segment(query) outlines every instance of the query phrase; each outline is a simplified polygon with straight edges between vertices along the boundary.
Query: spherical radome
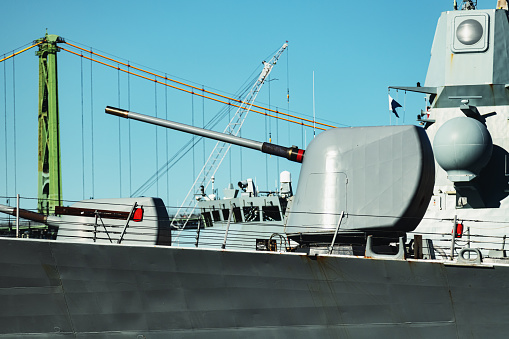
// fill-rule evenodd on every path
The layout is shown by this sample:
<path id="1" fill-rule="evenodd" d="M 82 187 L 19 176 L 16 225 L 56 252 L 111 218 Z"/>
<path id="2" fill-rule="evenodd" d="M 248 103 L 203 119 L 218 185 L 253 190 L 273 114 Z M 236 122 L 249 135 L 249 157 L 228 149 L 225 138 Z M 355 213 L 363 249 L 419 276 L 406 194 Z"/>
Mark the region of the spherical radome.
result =
<path id="1" fill-rule="evenodd" d="M 483 34 L 483 28 L 481 24 L 477 20 L 471 19 L 467 19 L 458 25 L 456 32 L 456 36 L 459 41 L 463 44 L 468 45 L 472 45 L 478 42 L 482 38 Z"/>
<path id="2" fill-rule="evenodd" d="M 443 124 L 438 130 L 433 142 L 433 148 L 436 161 L 450 175 L 478 175 L 481 170 L 490 160 L 493 147 L 491 136 L 485 125 L 475 119 L 466 117 L 458 117 L 450 120 Z"/>

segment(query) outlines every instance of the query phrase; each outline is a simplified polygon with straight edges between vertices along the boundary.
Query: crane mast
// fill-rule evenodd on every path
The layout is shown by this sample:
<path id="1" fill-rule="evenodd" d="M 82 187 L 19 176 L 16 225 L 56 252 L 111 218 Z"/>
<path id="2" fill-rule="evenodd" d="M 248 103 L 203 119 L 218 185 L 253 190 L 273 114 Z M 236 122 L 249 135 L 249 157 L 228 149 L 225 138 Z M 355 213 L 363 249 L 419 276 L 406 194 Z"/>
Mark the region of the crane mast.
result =
<path id="1" fill-rule="evenodd" d="M 222 141 L 218 141 L 209 156 L 183 201 L 173 218 L 171 223 L 172 227 L 185 228 L 196 207 L 195 194 L 200 194 L 202 185 L 205 191 L 213 180 L 215 174 L 225 157 L 231 146 L 232 145 Z M 248 93 L 222 133 L 237 136 L 262 86 L 268 77 L 273 67 L 277 62 L 281 55 L 288 46 L 286 41 L 269 62 L 263 61 L 264 66 L 257 80 Z M 177 220 L 184 220 L 183 225 L 179 226 L 175 224 Z"/>

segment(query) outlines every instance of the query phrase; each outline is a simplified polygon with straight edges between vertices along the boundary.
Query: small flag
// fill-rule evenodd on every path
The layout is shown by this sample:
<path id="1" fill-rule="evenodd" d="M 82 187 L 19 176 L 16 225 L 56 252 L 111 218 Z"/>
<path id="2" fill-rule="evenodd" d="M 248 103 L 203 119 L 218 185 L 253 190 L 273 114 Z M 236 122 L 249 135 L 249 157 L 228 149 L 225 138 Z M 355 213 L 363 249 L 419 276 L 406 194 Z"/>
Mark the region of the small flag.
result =
<path id="1" fill-rule="evenodd" d="M 402 107 L 399 103 L 390 96 L 390 93 L 388 97 L 389 101 L 389 110 L 393 112 L 396 116 L 398 119 L 399 117 L 399 116 L 396 111 L 397 106 L 398 107 Z"/>

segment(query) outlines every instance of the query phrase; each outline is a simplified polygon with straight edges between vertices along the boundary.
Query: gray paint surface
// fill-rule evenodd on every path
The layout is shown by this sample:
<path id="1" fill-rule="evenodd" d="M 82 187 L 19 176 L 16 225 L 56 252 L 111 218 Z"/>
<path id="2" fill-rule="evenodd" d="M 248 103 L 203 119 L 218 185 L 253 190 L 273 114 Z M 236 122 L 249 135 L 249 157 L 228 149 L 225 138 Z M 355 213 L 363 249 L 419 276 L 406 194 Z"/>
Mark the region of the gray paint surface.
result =
<path id="1" fill-rule="evenodd" d="M 487 164 L 482 167 L 477 167 L 477 163 L 466 150 L 461 151 L 465 157 L 461 161 L 469 160 L 473 166 L 470 170 L 477 177 L 469 181 L 457 181 L 458 177 L 450 176 L 437 162 L 436 171 L 436 180 L 431 202 L 425 215 L 415 232 L 433 240 L 435 247 L 450 252 L 451 223 L 454 218 L 461 222 L 468 233 L 480 237 L 478 242 L 470 243 L 468 239 L 457 240 L 456 248 L 475 246 L 480 248 L 484 255 L 505 250 L 504 236 L 508 235 L 506 224 L 509 219 L 509 206 L 508 162 L 509 138 L 507 133 L 509 114 L 509 93 L 507 87 L 509 76 L 507 65 L 509 54 L 509 27 L 508 12 L 504 10 L 483 10 L 479 11 L 457 11 L 442 13 L 436 29 L 425 86 L 437 87 L 437 97 L 432 96 L 431 108 L 427 112 L 427 119 L 434 122 L 427 126 L 427 133 L 431 141 L 440 139 L 440 133 L 445 126 L 457 118 L 465 119 L 466 115 L 460 108 L 466 106 L 474 107 L 479 113 L 475 118 L 486 126 L 493 143 L 492 149 L 481 147 L 479 159 L 483 162 L 489 157 Z M 488 15 L 488 46 L 486 50 L 456 53 L 452 48 L 451 42 L 455 34 L 454 23 L 460 17 L 469 18 L 478 14 Z M 441 157 L 439 146 L 433 148 L 438 161 Z"/>
<path id="2" fill-rule="evenodd" d="M 141 221 L 137 221 L 130 220 L 123 236 L 122 233 L 126 224 L 126 220 L 118 219 L 98 218 L 96 222 L 96 217 L 63 215 L 64 216 L 53 216 L 47 217 L 52 225 L 58 227 L 57 240 L 72 242 L 107 243 L 117 243 L 121 238 L 121 242 L 125 244 L 140 244 L 147 243 L 162 245 L 171 245 L 171 240 L 170 227 L 168 214 L 164 203 L 160 198 L 144 197 L 137 197 L 133 198 L 101 199 L 95 199 L 85 200 L 74 203 L 71 207 L 93 210 L 108 210 L 124 212 L 130 212 L 136 202 L 138 208 L 143 209 L 143 216 Z"/>
<path id="3" fill-rule="evenodd" d="M 335 231 L 341 211 L 345 212 L 346 218 L 342 221 L 340 231 L 344 230 L 381 229 L 389 231 L 410 231 L 415 228 L 425 212 L 431 194 L 434 181 L 434 161 L 429 139 L 422 128 L 414 126 L 380 126 L 331 129 L 318 135 L 308 146 L 299 179 L 298 188 L 287 222 L 287 232 Z M 320 225 L 312 230 L 311 225 Z"/>
<path id="4" fill-rule="evenodd" d="M 467 181 L 474 179 L 485 166 L 491 158 L 493 145 L 491 136 L 485 125 L 475 119 L 464 117 L 459 117 L 449 120 L 443 124 L 437 132 L 433 144 L 434 154 L 438 164 L 447 171 L 449 180 L 454 182 Z"/>
<path id="5" fill-rule="evenodd" d="M 346 337 L 359 338 L 372 336 L 397 338 L 420 337 L 496 337 L 505 326 L 509 311 L 504 305 L 509 295 L 509 266 L 457 266 L 436 262 L 367 259 L 358 257 L 322 256 L 312 257 L 296 254 L 224 251 L 162 247 L 144 247 L 86 244 L 28 240 L 0 239 L 0 258 L 3 269 L 0 273 L 0 335 L 16 337 L 31 337 L 31 333 L 41 333 L 41 337 L 71 337 L 108 338 L 144 335 L 148 338 L 236 338 L 242 335 L 251 337 L 306 338 L 319 336 L 329 338 Z"/>
<path id="6" fill-rule="evenodd" d="M 477 96 L 477 99 L 470 99 L 470 104 L 478 106 L 503 105 L 509 105 L 509 100 L 504 86 L 509 83 L 509 70 L 507 66 L 507 60 L 509 56 L 509 23 L 506 10 L 491 10 L 461 11 L 450 11 L 442 13 L 438 21 L 431 52 L 431 57 L 424 86 L 437 87 L 439 95 L 443 94 L 433 105 L 438 108 L 449 107 L 456 107 L 460 105 L 460 99 L 449 99 L 450 96 Z M 484 35 L 487 45 L 486 49 L 468 49 L 477 45 L 467 45 L 464 51 L 454 49 L 456 23 L 475 18 L 481 22 L 485 21 L 485 16 L 487 20 L 484 29 Z"/>

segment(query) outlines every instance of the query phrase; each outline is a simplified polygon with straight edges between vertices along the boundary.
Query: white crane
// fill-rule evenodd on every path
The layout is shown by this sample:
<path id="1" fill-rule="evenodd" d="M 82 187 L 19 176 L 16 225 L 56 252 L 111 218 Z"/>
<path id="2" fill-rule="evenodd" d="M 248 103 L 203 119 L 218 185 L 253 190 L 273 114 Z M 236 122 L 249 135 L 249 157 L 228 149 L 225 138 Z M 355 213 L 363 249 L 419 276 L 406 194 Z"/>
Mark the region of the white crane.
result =
<path id="1" fill-rule="evenodd" d="M 215 174 L 225 157 L 231 146 L 231 145 L 224 142 L 218 141 L 215 146 L 186 196 L 182 204 L 173 218 L 171 226 L 184 229 L 189 219 L 195 210 L 197 201 L 194 197 L 202 191 L 201 186 L 205 192 L 211 181 L 213 182 Z M 264 67 L 257 80 L 241 103 L 240 106 L 222 133 L 237 136 L 262 86 L 281 55 L 288 46 L 286 41 L 269 62 L 263 61 Z M 175 221 L 185 219 L 184 225 L 176 225 Z"/>

